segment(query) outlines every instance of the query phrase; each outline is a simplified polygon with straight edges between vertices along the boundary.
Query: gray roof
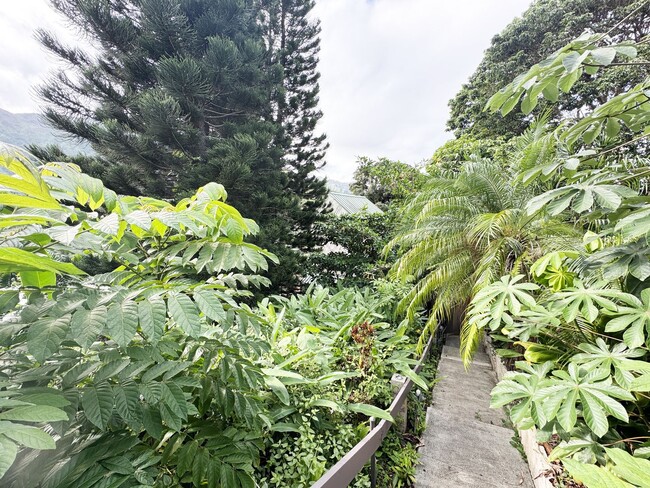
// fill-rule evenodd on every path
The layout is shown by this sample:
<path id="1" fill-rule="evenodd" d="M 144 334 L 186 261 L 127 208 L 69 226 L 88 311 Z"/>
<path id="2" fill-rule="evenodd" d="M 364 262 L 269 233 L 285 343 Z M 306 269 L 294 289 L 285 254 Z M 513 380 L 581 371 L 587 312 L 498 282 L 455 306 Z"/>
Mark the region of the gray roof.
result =
<path id="1" fill-rule="evenodd" d="M 332 210 L 335 215 L 346 215 L 360 213 L 365 211 L 368 214 L 383 213 L 381 209 L 364 196 L 334 192 L 329 192 L 328 201 L 332 207 Z"/>

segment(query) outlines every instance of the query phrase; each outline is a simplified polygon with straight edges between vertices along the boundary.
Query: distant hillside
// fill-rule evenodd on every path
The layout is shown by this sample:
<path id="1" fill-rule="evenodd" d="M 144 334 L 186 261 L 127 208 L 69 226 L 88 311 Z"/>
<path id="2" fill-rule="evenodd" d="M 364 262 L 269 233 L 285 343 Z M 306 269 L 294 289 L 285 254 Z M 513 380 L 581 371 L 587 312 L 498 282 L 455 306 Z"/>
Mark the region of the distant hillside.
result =
<path id="1" fill-rule="evenodd" d="M 13 114 L 13 113 L 0 109 L 0 142 L 4 142 L 23 147 L 31 144 L 42 146 L 54 144 L 59 146 L 66 153 L 72 155 L 80 153 L 93 154 L 92 148 L 87 143 L 79 143 L 71 139 L 65 134 L 49 127 L 40 114 L 32 113 Z"/>
<path id="2" fill-rule="evenodd" d="M 335 180 L 327 179 L 327 185 L 330 191 L 349 194 L 353 192 L 350 191 L 350 183 Z"/>

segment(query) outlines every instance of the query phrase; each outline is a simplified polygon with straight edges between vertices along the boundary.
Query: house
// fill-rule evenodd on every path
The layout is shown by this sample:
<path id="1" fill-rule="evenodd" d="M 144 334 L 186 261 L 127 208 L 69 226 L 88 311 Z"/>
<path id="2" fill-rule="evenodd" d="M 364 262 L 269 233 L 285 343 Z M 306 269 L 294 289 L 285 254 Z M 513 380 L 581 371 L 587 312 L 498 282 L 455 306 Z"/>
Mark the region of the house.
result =
<path id="1" fill-rule="evenodd" d="M 364 196 L 360 196 L 346 193 L 331 192 L 330 190 L 327 201 L 332 208 L 332 213 L 337 216 L 355 214 L 365 212 L 369 214 L 383 213 L 383 211 L 372 202 Z"/>

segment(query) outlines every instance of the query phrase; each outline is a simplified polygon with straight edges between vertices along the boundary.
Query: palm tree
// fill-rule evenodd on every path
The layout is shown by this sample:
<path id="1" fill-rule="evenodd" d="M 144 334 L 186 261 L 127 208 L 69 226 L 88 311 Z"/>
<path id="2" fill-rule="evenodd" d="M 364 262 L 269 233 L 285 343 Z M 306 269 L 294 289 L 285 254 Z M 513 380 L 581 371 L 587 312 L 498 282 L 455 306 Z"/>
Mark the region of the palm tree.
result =
<path id="1" fill-rule="evenodd" d="M 398 310 L 412 317 L 417 310 L 430 306 L 430 319 L 424 333 L 431 332 L 440 320 L 460 319 L 466 306 L 477 291 L 509 272 L 525 272 L 528 265 L 549 251 L 566 248 L 576 241 L 578 233 L 569 225 L 541 214 L 529 216 L 524 209 L 527 202 L 541 190 L 522 183 L 519 174 L 520 163 L 507 167 L 490 160 L 474 158 L 464 163 L 455 173 L 448 172 L 432 178 L 424 189 L 405 209 L 403 228 L 387 246 L 386 252 L 397 248 L 400 255 L 391 270 L 393 277 L 414 282 L 412 289 L 399 303 Z M 461 328 L 461 353 L 464 358 L 470 358 L 480 341 L 480 332 L 464 322 Z"/>

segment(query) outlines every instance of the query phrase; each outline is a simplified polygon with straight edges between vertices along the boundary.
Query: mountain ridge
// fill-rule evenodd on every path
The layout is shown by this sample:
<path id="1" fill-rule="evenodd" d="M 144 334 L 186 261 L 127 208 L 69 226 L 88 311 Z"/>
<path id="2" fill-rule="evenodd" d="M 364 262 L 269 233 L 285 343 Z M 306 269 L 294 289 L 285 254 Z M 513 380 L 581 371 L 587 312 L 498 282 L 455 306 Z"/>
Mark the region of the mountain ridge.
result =
<path id="1" fill-rule="evenodd" d="M 26 147 L 30 145 L 46 146 L 54 144 L 60 147 L 66 154 L 75 155 L 80 153 L 87 154 L 94 154 L 94 152 L 88 143 L 79 141 L 62 132 L 49 127 L 43 116 L 38 113 L 13 113 L 0 108 L 0 141 L 21 147 Z"/>

